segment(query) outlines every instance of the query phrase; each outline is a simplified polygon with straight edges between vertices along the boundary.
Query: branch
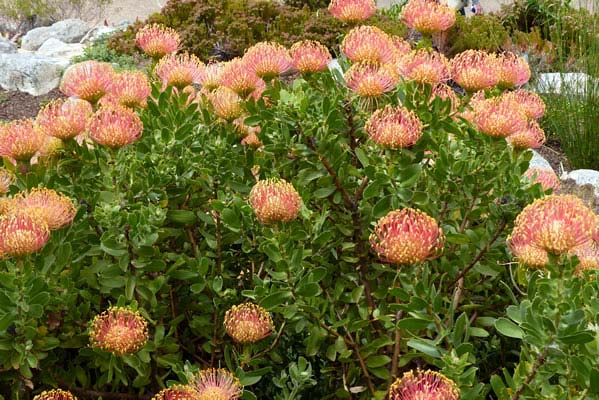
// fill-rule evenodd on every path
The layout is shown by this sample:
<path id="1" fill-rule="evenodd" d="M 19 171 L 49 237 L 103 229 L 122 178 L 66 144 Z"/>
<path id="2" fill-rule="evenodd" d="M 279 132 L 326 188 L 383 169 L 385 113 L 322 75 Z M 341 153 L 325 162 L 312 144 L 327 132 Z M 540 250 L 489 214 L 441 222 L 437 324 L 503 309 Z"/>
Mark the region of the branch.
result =
<path id="1" fill-rule="evenodd" d="M 526 386 L 533 380 L 537 373 L 539 368 L 543 365 L 547 356 L 550 347 L 545 347 L 544 351 L 540 354 L 539 354 L 534 363 L 530 373 L 527 377 L 524 383 L 519 386 L 518 390 L 514 393 L 513 400 L 518 400 L 521 396 Z"/>
<path id="2" fill-rule="evenodd" d="M 281 326 L 272 344 L 266 349 L 253 356 L 252 359 L 260 357 L 266 354 L 274 349 L 278 343 L 281 337 L 285 327 L 286 323 L 286 321 L 284 321 Z"/>
<path id="3" fill-rule="evenodd" d="M 400 328 L 396 328 L 394 349 L 392 362 L 391 373 L 391 381 L 397 377 L 398 363 L 399 355 L 400 351 L 401 337 L 401 333 L 399 329 Z M 403 318 L 404 311 L 400 310 L 396 315 L 396 323 Z"/>

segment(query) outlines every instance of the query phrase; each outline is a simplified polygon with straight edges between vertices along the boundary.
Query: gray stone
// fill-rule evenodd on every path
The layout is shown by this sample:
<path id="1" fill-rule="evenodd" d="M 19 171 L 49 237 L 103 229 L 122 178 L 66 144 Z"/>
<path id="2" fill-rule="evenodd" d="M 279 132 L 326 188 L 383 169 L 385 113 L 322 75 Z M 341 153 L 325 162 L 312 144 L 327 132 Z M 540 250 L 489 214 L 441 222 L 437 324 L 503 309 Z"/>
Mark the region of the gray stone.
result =
<path id="1" fill-rule="evenodd" d="M 28 93 L 35 96 L 45 94 L 58 86 L 62 73 L 69 63 L 65 60 L 61 59 L 44 57 L 34 54 L 26 54 L 19 53 L 15 54 L 0 54 L 0 86 L 6 90 L 17 90 Z"/>
<path id="2" fill-rule="evenodd" d="M 530 162 L 529 167 L 530 168 L 535 167 L 548 169 L 552 170 L 550 163 L 537 152 L 534 150 L 530 150 L 533 154 L 533 156 Z"/>
<path id="3" fill-rule="evenodd" d="M 80 43 L 85 44 L 92 43 L 96 41 L 105 35 L 109 35 L 113 33 L 118 30 L 118 28 L 109 26 L 105 26 L 101 25 L 96 27 L 92 29 L 81 39 Z"/>
<path id="4" fill-rule="evenodd" d="M 76 56 L 82 55 L 84 51 L 84 45 L 79 43 L 68 44 L 54 38 L 50 38 L 44 42 L 37 52 L 38 55 L 55 58 L 61 58 L 67 60 L 67 61 L 71 59 Z"/>
<path id="5" fill-rule="evenodd" d="M 579 170 L 573 170 L 568 173 L 564 173 L 561 178 L 563 180 L 567 179 L 571 179 L 575 181 L 577 185 L 581 186 L 589 184 L 594 187 L 595 196 L 599 196 L 599 171 L 587 169 L 581 169 Z"/>
<path id="6" fill-rule="evenodd" d="M 15 44 L 11 41 L 10 40 L 0 36 L 0 53 L 2 54 L 11 53 L 15 53 L 17 52 L 17 48 Z"/>
<path id="7" fill-rule="evenodd" d="M 22 49 L 32 51 L 36 50 L 47 40 L 51 38 L 55 38 L 67 43 L 78 43 L 85 35 L 89 29 L 87 23 L 79 19 L 66 19 L 68 20 L 59 21 L 48 27 L 43 27 L 32 29 L 22 38 L 21 45 Z"/>

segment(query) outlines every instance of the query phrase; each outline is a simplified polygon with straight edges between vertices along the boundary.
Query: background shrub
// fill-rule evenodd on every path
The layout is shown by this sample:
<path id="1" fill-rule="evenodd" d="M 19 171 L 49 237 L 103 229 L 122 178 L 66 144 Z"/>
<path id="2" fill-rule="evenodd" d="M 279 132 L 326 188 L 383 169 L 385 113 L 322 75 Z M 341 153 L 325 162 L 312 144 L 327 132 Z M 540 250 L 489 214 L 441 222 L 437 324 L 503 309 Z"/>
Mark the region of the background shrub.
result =
<path id="1" fill-rule="evenodd" d="M 454 26 L 450 31 L 448 40 L 451 54 L 456 54 L 469 49 L 479 49 L 491 52 L 497 52 L 510 46 L 510 35 L 508 30 L 503 26 L 502 21 L 498 16 L 492 15 L 485 15 L 466 18 L 466 17 L 459 15 Z"/>

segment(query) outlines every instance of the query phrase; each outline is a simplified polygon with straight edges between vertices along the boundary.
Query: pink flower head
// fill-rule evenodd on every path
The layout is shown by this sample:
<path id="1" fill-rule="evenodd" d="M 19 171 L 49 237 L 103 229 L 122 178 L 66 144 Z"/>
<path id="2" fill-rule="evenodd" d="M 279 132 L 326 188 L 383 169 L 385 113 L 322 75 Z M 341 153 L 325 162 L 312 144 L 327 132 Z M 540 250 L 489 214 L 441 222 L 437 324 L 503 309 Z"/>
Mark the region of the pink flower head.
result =
<path id="1" fill-rule="evenodd" d="M 301 73 L 314 73 L 324 71 L 327 69 L 328 64 L 332 59 L 331 55 L 328 49 L 317 41 L 305 40 L 293 44 L 290 50 L 290 55 L 292 59 L 293 66 Z"/>
<path id="2" fill-rule="evenodd" d="M 398 57 L 401 57 L 407 54 L 412 51 L 412 49 L 410 43 L 404 39 L 398 36 L 394 35 L 391 38 L 395 47 Z"/>
<path id="3" fill-rule="evenodd" d="M 258 89 L 265 87 L 265 83 L 254 71 L 250 69 L 242 59 L 236 58 L 224 64 L 220 73 L 220 85 L 230 88 L 243 98 L 245 98 L 251 93 Z"/>
<path id="4" fill-rule="evenodd" d="M 538 183 L 541 185 L 543 192 L 552 189 L 555 193 L 560 187 L 561 183 L 559 178 L 556 174 L 552 169 L 537 167 L 531 167 L 524 173 L 524 177 L 533 184 Z"/>
<path id="5" fill-rule="evenodd" d="M 546 139 L 545 134 L 543 130 L 535 120 L 529 120 L 524 130 L 518 131 L 507 137 L 507 141 L 511 144 L 513 148 L 518 149 L 536 149 L 542 146 Z"/>
<path id="6" fill-rule="evenodd" d="M 212 368 L 199 371 L 193 378 L 190 384 L 199 394 L 196 400 L 236 400 L 240 398 L 243 392 L 241 384 L 238 378 L 228 371 L 224 369 L 215 369 Z"/>
<path id="7" fill-rule="evenodd" d="M 0 194 L 4 194 L 8 193 L 11 185 L 15 182 L 16 178 L 16 176 L 10 171 L 4 168 L 0 168 Z"/>
<path id="8" fill-rule="evenodd" d="M 114 78 L 115 72 L 113 68 L 109 63 L 94 61 L 86 61 L 74 65 L 66 70 L 59 88 L 61 92 L 67 96 L 80 98 L 94 104 L 108 92 L 111 83 Z"/>
<path id="9" fill-rule="evenodd" d="M 119 148 L 132 143 L 140 139 L 143 131 L 143 123 L 137 114 L 133 111 L 127 108 L 120 106 L 103 106 L 95 113 L 88 126 L 89 136 L 92 140 L 100 144 L 113 148 Z"/>
<path id="10" fill-rule="evenodd" d="M 421 49 L 413 51 L 400 58 L 398 65 L 399 74 L 408 79 L 419 83 L 424 83 L 434 85 L 448 81 L 451 77 L 449 62 L 443 54 L 422 47 Z"/>
<path id="11" fill-rule="evenodd" d="M 442 230 L 434 219 L 423 212 L 412 208 L 407 208 L 399 210 L 392 211 L 378 221 L 373 232 L 370 237 L 371 246 L 378 255 L 381 261 L 396 264 L 417 264 L 437 255 L 442 250 L 444 243 L 444 236 Z"/>
<path id="12" fill-rule="evenodd" d="M 178 33 L 174 29 L 157 24 L 150 25 L 146 25 L 137 32 L 136 37 L 136 45 L 146 54 L 154 59 L 158 59 L 169 54 L 174 53 L 178 50 L 180 43 L 180 38 Z"/>
<path id="13" fill-rule="evenodd" d="M 407 147 L 411 146 L 417 142 L 422 135 L 423 125 L 415 113 L 403 107 L 394 107 L 390 105 L 386 105 L 383 109 L 376 110 L 369 119 L 366 124 L 365 129 L 369 136 L 377 143 L 386 148 L 395 149 Z"/>
<path id="14" fill-rule="evenodd" d="M 170 54 L 160 59 L 155 68 L 154 72 L 161 80 L 164 87 L 169 86 L 173 86 L 179 89 L 182 89 L 187 86 L 201 83 L 204 65 L 195 55 L 186 53 L 180 54 Z"/>
<path id="15" fill-rule="evenodd" d="M 531 71 L 528 62 L 522 57 L 510 52 L 501 53 L 497 58 L 497 66 L 499 78 L 498 85 L 501 88 L 508 88 L 519 87 L 528 82 L 531 76 Z"/>
<path id="16" fill-rule="evenodd" d="M 440 4 L 436 1 L 422 0 L 410 0 L 403 7 L 401 13 L 402 20 L 408 27 L 416 30 L 423 34 L 431 34 L 446 31 L 454 25 L 456 20 L 456 13 L 454 9 L 446 5 Z"/>
<path id="17" fill-rule="evenodd" d="M 20 120 L 16 120 L 0 125 L 0 156 L 5 156 L 12 160 L 21 161 L 29 161 L 39 150 L 43 146 L 46 135 L 31 119 L 24 119 Z"/>
<path id="18" fill-rule="evenodd" d="M 220 74 L 223 68 L 223 63 L 209 62 L 202 71 L 202 75 L 199 83 L 203 89 L 210 91 L 215 89 L 220 86 Z"/>
<path id="19" fill-rule="evenodd" d="M 227 87 L 221 86 L 209 94 L 208 96 L 212 105 L 214 113 L 220 118 L 226 121 L 231 121 L 239 117 L 243 113 L 242 100 L 237 93 L 236 93 L 231 89 Z"/>
<path id="20" fill-rule="evenodd" d="M 274 78 L 288 71 L 292 65 L 292 60 L 287 49 L 283 46 L 277 43 L 271 42 L 260 42 L 247 49 L 242 59 L 245 65 L 258 76 L 266 80 Z"/>
<path id="21" fill-rule="evenodd" d="M 164 389 L 154 396 L 151 400 L 198 400 L 199 393 L 191 386 L 177 384 L 165 389 Z"/>
<path id="22" fill-rule="evenodd" d="M 78 400 L 71 392 L 58 389 L 53 389 L 55 390 L 45 391 L 35 396 L 32 400 Z"/>
<path id="23" fill-rule="evenodd" d="M 359 26 L 354 28 L 346 35 L 341 44 L 341 49 L 348 59 L 355 63 L 366 62 L 381 64 L 386 64 L 393 63 L 397 58 L 397 50 L 390 36 L 380 29 L 373 26 Z"/>
<path id="24" fill-rule="evenodd" d="M 457 112 L 461 102 L 454 90 L 449 86 L 445 84 L 436 84 L 433 88 L 430 101 L 432 102 L 436 96 L 446 101 L 449 100 L 451 104 L 451 112 L 452 114 Z"/>
<path id="25" fill-rule="evenodd" d="M 374 0 L 331 0 L 331 1 L 328 7 L 329 12 L 337 19 L 343 22 L 352 24 L 364 21 L 372 16 L 376 13 L 376 4 Z"/>
<path id="26" fill-rule="evenodd" d="M 397 379 L 390 387 L 389 400 L 459 400 L 460 396 L 460 391 L 457 385 L 451 380 L 440 373 L 428 370 L 425 371 L 417 370 L 416 375 L 411 371 L 405 373 L 402 377 Z"/>
<path id="27" fill-rule="evenodd" d="M 224 323 L 225 330 L 230 337 L 236 342 L 244 344 L 257 342 L 271 335 L 274 330 L 274 325 L 270 313 L 263 308 L 253 303 L 246 303 L 234 306 L 226 312 Z"/>
<path id="28" fill-rule="evenodd" d="M 588 242 L 596 232 L 598 228 L 597 219 L 592 210 L 585 206 L 581 199 L 572 195 L 556 195 L 552 194 L 536 200 L 531 204 L 525 207 L 515 220 L 514 228 L 507 240 L 508 245 L 514 255 L 523 263 L 533 267 L 541 267 L 547 264 L 548 254 L 560 255 L 568 252 Z"/>
<path id="29" fill-rule="evenodd" d="M 109 91 L 111 95 L 115 96 L 119 104 L 123 106 L 132 108 L 139 107 L 145 108 L 147 104 L 147 99 L 151 93 L 151 88 L 146 74 L 140 71 L 124 71 L 116 75 L 110 86 Z"/>
<path id="30" fill-rule="evenodd" d="M 50 231 L 48 225 L 40 216 L 35 213 L 24 212 L 18 208 L 14 202 L 10 202 L 12 206 L 9 209 L 8 213 L 0 217 L 0 255 L 19 257 L 34 253 L 41 249 L 48 242 Z"/>
<path id="31" fill-rule="evenodd" d="M 599 270 L 599 229 L 595 231 L 590 240 L 582 245 L 575 248 L 569 252 L 569 255 L 578 257 L 579 261 L 575 272 L 580 275 L 586 270 Z M 596 224 L 599 226 L 599 219 Z"/>
<path id="32" fill-rule="evenodd" d="M 148 339 L 148 333 L 147 322 L 138 311 L 135 311 L 128 307 L 111 307 L 95 317 L 91 323 L 89 332 L 91 347 L 98 348 L 104 351 L 112 353 L 118 356 L 135 353 L 143 347 Z"/>
<path id="33" fill-rule="evenodd" d="M 263 143 L 257 135 L 256 133 L 252 132 L 251 132 L 241 140 L 241 144 L 250 148 L 255 149 L 259 148 L 263 146 Z"/>
<path id="34" fill-rule="evenodd" d="M 495 56 L 480 50 L 467 50 L 454 57 L 451 61 L 453 79 L 463 88 L 467 91 L 472 92 L 489 88 L 494 86 L 499 82 L 499 77 L 496 58 Z"/>
<path id="35" fill-rule="evenodd" d="M 274 179 L 259 180 L 252 188 L 249 195 L 250 205 L 254 211 L 258 220 L 263 224 L 270 224 L 278 222 L 288 222 L 296 219 L 300 211 L 302 203 L 302 199 L 292 185 L 283 179 L 272 178 Z"/>
<path id="36" fill-rule="evenodd" d="M 56 230 L 70 225 L 74 219 L 77 211 L 70 198 L 51 189 L 43 188 L 34 188 L 27 194 L 21 194 L 15 198 L 17 207 L 25 212 L 39 215 L 46 223 L 50 230 Z"/>
<path id="37" fill-rule="evenodd" d="M 527 127 L 528 123 L 525 116 L 514 102 L 510 98 L 503 96 L 487 99 L 477 101 L 472 105 L 473 113 L 472 122 L 476 125 L 479 130 L 488 136 L 505 138 L 518 132 L 524 131 Z"/>
<path id="38" fill-rule="evenodd" d="M 39 162 L 40 158 L 45 158 L 53 156 L 59 154 L 59 151 L 64 147 L 64 143 L 61 139 L 51 136 L 45 136 L 44 144 L 40 148 L 36 154 L 31 158 L 30 163 L 33 165 Z"/>
<path id="39" fill-rule="evenodd" d="M 393 90 L 396 86 L 398 82 L 398 76 L 394 69 L 388 65 L 379 65 L 371 63 L 356 63 L 347 70 L 344 76 L 347 86 L 359 96 L 366 98 L 372 98 L 381 96 L 385 93 Z"/>
<path id="40" fill-rule="evenodd" d="M 71 98 L 69 99 L 57 99 L 52 101 L 42 108 L 38 114 L 36 121 L 46 135 L 52 136 L 64 140 L 68 140 L 82 133 L 86 128 L 87 124 L 93 113 L 93 107 L 88 101 Z"/>
<path id="41" fill-rule="evenodd" d="M 523 89 L 519 89 L 511 92 L 507 92 L 502 95 L 506 96 L 511 97 L 519 107 L 526 116 L 526 117 L 538 120 L 544 116 L 546 109 L 545 103 L 539 95 L 534 92 L 527 90 Z"/>

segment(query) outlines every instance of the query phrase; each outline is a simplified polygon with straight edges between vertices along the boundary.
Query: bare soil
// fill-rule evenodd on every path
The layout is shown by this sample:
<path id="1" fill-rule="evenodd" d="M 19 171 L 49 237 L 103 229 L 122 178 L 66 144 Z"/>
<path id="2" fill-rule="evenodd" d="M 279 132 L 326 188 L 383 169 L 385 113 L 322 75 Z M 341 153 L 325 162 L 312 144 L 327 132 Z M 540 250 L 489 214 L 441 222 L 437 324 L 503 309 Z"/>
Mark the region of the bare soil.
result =
<path id="1" fill-rule="evenodd" d="M 55 89 L 47 94 L 40 96 L 33 96 L 26 93 L 15 91 L 0 91 L 0 121 L 4 121 L 25 118 L 33 118 L 37 116 L 39 109 L 53 99 L 64 97 L 64 95 Z"/>

